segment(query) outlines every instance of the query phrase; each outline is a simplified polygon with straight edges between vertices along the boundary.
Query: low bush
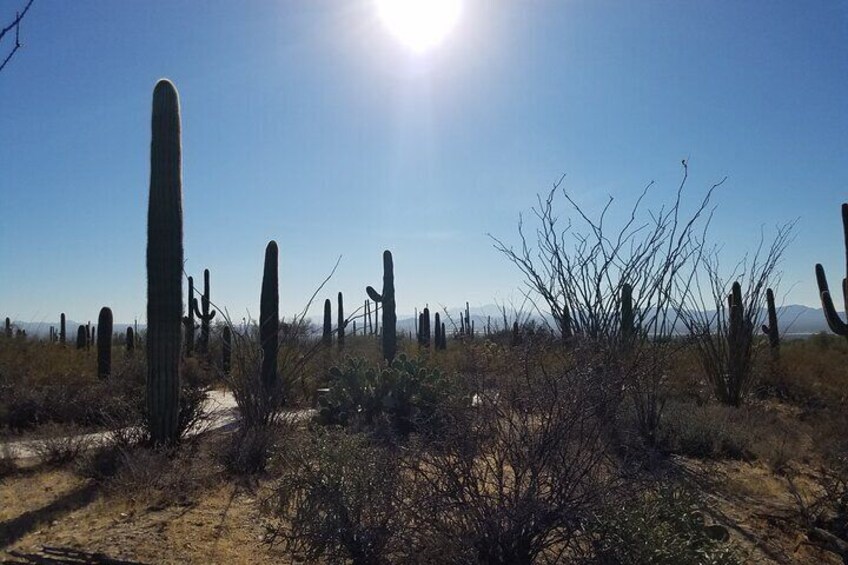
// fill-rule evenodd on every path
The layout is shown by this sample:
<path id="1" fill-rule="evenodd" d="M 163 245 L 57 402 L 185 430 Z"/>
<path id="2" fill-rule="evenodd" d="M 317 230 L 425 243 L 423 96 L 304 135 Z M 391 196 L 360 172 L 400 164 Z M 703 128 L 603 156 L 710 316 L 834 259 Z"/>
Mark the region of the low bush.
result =
<path id="1" fill-rule="evenodd" d="M 707 564 L 722 565 L 740 564 L 746 562 L 734 543 L 729 542 L 729 533 L 723 526 L 715 524 L 709 525 L 705 522 L 702 502 L 691 492 L 666 485 L 658 485 L 645 491 L 615 500 L 595 516 L 588 527 L 594 552 L 592 562 L 608 564 L 635 565 L 703 565 Z"/>

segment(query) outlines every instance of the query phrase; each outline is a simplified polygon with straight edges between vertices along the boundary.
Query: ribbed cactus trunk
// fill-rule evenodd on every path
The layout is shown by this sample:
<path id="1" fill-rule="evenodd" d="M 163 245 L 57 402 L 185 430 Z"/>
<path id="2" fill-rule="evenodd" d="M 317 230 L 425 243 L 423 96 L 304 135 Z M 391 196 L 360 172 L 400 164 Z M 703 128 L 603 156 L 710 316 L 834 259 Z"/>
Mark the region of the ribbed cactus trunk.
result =
<path id="1" fill-rule="evenodd" d="M 193 277 L 188 276 L 188 296 L 187 309 L 188 315 L 183 317 L 183 321 L 185 337 L 185 347 L 184 352 L 187 357 L 192 356 L 194 351 L 195 335 L 195 323 L 194 312 L 196 308 L 196 300 L 194 294 L 194 282 Z"/>
<path id="2" fill-rule="evenodd" d="M 135 333 L 132 327 L 127 327 L 126 334 L 126 350 L 129 355 L 133 354 L 135 347 Z"/>
<path id="3" fill-rule="evenodd" d="M 434 346 L 436 350 L 442 349 L 442 331 L 441 327 L 440 314 L 436 311 L 434 318 L 435 329 L 434 336 Z"/>
<path id="4" fill-rule="evenodd" d="M 266 247 L 261 293 L 260 310 L 260 343 L 263 354 L 261 368 L 261 380 L 266 392 L 271 393 L 276 389 L 278 380 L 277 369 L 277 356 L 279 340 L 279 297 L 278 274 L 278 247 L 276 242 L 271 240 Z"/>
<path id="5" fill-rule="evenodd" d="M 60 318 L 60 331 L 59 340 L 62 345 L 66 345 L 66 318 L 65 313 L 61 313 Z"/>
<path id="6" fill-rule="evenodd" d="M 181 327 L 183 310 L 182 273 L 184 259 L 183 238 L 180 121 L 180 111 L 177 91 L 170 81 L 160 80 L 154 89 L 152 119 L 151 166 L 147 232 L 147 408 L 151 439 L 156 445 L 173 444 L 179 440 L 178 418 L 179 414 Z"/>
<path id="7" fill-rule="evenodd" d="M 397 352 L 396 327 L 396 310 L 393 265 L 392 253 L 386 249 L 383 254 L 383 292 L 378 294 L 373 287 L 369 286 L 365 289 L 368 295 L 378 306 L 382 304 L 383 313 L 382 318 L 382 351 L 384 359 L 391 364 Z"/>
<path id="8" fill-rule="evenodd" d="M 441 324 L 441 349 L 444 350 L 446 349 L 447 340 L 446 335 L 446 329 L 445 324 L 443 321 Z"/>
<path id="9" fill-rule="evenodd" d="M 98 324 L 99 332 L 97 342 L 97 367 L 98 377 L 102 379 L 108 378 L 111 374 L 111 348 L 113 321 L 112 310 L 108 307 L 103 307 L 100 311 L 98 318 Z"/>
<path id="10" fill-rule="evenodd" d="M 343 301 L 343 295 L 341 291 L 338 295 L 337 330 L 337 342 L 339 350 L 343 350 L 345 342 L 345 323 Z"/>
<path id="11" fill-rule="evenodd" d="M 332 324 L 331 303 L 330 299 L 325 299 L 324 305 L 323 324 L 322 342 L 324 346 L 329 347 L 332 345 Z"/>
<path id="12" fill-rule="evenodd" d="M 77 333 L 76 350 L 83 350 L 86 346 L 86 331 L 85 326 L 79 324 Z"/>
<path id="13" fill-rule="evenodd" d="M 422 344 L 425 348 L 429 348 L 431 344 L 431 337 L 430 314 L 429 307 L 425 307 L 422 313 L 422 322 L 423 322 L 421 330 L 422 336 Z"/>
<path id="14" fill-rule="evenodd" d="M 208 269 L 204 269 L 204 291 L 201 297 L 201 305 L 202 309 L 198 309 L 198 304 L 196 300 L 192 301 L 191 306 L 195 315 L 201 320 L 200 350 L 205 356 L 208 352 L 208 348 L 210 336 L 210 323 L 217 313 L 210 308 L 210 273 Z"/>
<path id="15" fill-rule="evenodd" d="M 824 269 L 821 264 L 816 264 L 815 271 L 818 287 L 825 317 L 829 327 L 833 333 L 848 338 L 848 323 L 843 322 L 838 313 L 835 307 L 833 299 L 830 293 Z M 843 225 L 843 235 L 845 250 L 846 272 L 848 272 L 848 203 L 843 203 L 841 209 Z M 844 278 L 842 282 L 843 298 L 846 312 L 848 312 L 848 278 Z"/>
<path id="16" fill-rule="evenodd" d="M 744 391 L 743 386 L 747 381 L 752 341 L 753 328 L 750 320 L 746 319 L 740 283 L 734 281 L 731 294 L 728 298 L 729 313 L 727 343 L 728 353 L 727 375 L 724 389 L 719 392 L 719 400 L 724 403 L 736 406 L 740 405 Z"/>
<path id="17" fill-rule="evenodd" d="M 768 288 L 766 292 L 768 324 L 762 326 L 762 332 L 768 336 L 772 358 L 775 359 L 779 358 L 780 339 L 777 314 L 775 305 L 774 294 L 771 288 Z"/>
<path id="18" fill-rule="evenodd" d="M 632 345 L 633 339 L 635 335 L 635 319 L 633 311 L 632 294 L 632 289 L 631 285 L 627 283 L 623 283 L 621 287 L 620 303 L 620 335 L 623 346 L 628 350 Z"/>
<path id="19" fill-rule="evenodd" d="M 229 326 L 225 325 L 223 329 L 222 340 L 222 370 L 225 375 L 229 375 L 231 366 L 231 353 L 232 349 L 231 336 L 231 331 Z"/>

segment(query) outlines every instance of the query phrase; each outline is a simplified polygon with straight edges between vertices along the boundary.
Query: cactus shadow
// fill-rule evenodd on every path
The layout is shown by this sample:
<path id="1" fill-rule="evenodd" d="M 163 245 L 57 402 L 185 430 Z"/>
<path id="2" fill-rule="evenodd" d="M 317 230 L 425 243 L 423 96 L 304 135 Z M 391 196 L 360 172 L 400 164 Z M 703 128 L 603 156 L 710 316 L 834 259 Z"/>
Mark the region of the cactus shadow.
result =
<path id="1" fill-rule="evenodd" d="M 89 483 L 64 495 L 41 508 L 26 512 L 15 518 L 0 522 L 0 548 L 6 547 L 17 541 L 40 525 L 50 522 L 78 509 L 85 507 L 95 499 L 98 488 L 96 484 Z"/>
<path id="2" fill-rule="evenodd" d="M 144 565 L 140 562 L 114 559 L 102 553 L 94 553 L 68 548 L 44 546 L 38 553 L 27 553 L 16 551 L 9 552 L 15 559 L 14 561 L 6 560 L 2 561 L 3 564 L 27 564 L 50 565 L 90 564 L 105 565 Z"/>

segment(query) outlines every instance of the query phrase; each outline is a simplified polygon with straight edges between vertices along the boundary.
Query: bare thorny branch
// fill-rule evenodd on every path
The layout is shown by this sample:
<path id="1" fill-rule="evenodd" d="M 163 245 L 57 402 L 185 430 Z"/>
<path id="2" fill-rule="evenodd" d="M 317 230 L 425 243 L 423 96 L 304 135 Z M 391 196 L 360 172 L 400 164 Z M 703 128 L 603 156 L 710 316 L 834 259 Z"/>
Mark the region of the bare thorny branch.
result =
<path id="1" fill-rule="evenodd" d="M 1 43 L 5 36 L 13 30 L 15 31 L 14 42 L 12 48 L 0 64 L 0 71 L 2 71 L 12 58 L 21 46 L 20 39 L 20 26 L 21 22 L 29 10 L 34 1 L 35 0 L 28 0 L 28 1 L 24 8 L 21 12 L 16 13 L 16 16 L 12 22 L 1 30 L 0 31 L 0 41 Z"/>

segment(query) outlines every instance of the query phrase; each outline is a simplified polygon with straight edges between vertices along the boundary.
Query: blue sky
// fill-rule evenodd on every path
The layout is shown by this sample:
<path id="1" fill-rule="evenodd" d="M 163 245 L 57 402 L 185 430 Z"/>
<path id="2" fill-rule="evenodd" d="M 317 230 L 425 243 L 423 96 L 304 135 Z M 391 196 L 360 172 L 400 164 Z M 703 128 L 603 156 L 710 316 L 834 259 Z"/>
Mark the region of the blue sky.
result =
<path id="1" fill-rule="evenodd" d="M 612 194 L 623 211 L 647 182 L 656 180 L 658 197 L 671 196 L 681 175 L 680 160 L 689 159 L 691 201 L 725 175 L 710 236 L 733 256 L 754 247 L 760 229 L 800 217 L 796 239 L 784 257 L 786 302 L 818 305 L 812 266 L 821 260 L 835 280 L 844 267 L 839 206 L 848 196 L 848 2 L 713 1 L 709 2 L 509 1 L 465 0 L 459 22 L 437 50 L 414 55 L 384 28 L 371 0 L 317 0 L 262 2 L 36 0 L 23 25 L 21 49 L 0 77 L 0 314 L 27 321 L 54 320 L 62 310 L 73 320 L 94 320 L 101 305 L 111 305 L 117 321 L 143 320 L 145 307 L 145 233 L 152 87 L 160 76 L 173 79 L 181 95 L 183 130 L 184 227 L 187 271 L 199 278 L 204 267 L 212 271 L 212 297 L 236 318 L 257 313 L 264 246 L 273 237 L 280 245 L 281 310 L 298 312 L 341 254 L 340 268 L 319 299 L 344 291 L 348 305 L 362 302 L 366 284 L 380 286 L 382 249 L 394 251 L 399 312 L 425 304 L 485 304 L 518 296 L 519 273 L 493 250 L 487 232 L 514 240 L 517 216 L 565 172 L 568 192 L 593 211 Z M 2 0 L 0 18 L 9 19 L 25 0 Z"/>

